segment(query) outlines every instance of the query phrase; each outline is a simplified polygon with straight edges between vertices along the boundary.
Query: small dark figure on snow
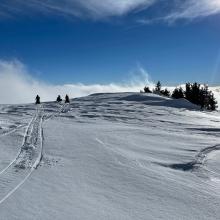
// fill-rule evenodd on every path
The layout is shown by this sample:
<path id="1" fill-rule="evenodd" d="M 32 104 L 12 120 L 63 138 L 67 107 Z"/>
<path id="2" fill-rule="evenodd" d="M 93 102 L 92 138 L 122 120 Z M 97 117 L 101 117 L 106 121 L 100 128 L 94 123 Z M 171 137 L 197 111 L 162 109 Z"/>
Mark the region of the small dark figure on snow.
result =
<path id="1" fill-rule="evenodd" d="M 40 99 L 39 95 L 37 95 L 35 100 L 36 100 L 35 104 L 40 104 Z"/>
<path id="2" fill-rule="evenodd" d="M 67 94 L 65 97 L 65 103 L 70 103 L 69 96 Z"/>
<path id="3" fill-rule="evenodd" d="M 61 102 L 62 100 L 61 96 L 59 95 L 58 94 L 57 101 L 57 102 Z"/>

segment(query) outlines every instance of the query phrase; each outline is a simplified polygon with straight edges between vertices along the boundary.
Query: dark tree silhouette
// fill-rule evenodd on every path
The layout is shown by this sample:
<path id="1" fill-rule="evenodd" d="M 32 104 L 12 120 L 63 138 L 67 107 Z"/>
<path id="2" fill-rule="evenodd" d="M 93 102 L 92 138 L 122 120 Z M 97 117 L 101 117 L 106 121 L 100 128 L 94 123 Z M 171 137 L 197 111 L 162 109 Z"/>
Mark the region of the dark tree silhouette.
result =
<path id="1" fill-rule="evenodd" d="M 167 87 L 165 90 L 161 90 L 160 93 L 163 95 L 167 97 L 170 97 L 170 91 L 168 91 Z"/>
<path id="2" fill-rule="evenodd" d="M 208 86 L 206 85 L 205 84 L 203 88 L 201 88 L 200 93 L 200 101 L 201 109 L 205 109 L 204 108 L 208 109 L 209 101 L 209 95 Z"/>
<path id="3" fill-rule="evenodd" d="M 152 93 L 152 92 L 149 87 L 144 86 L 146 87 L 144 87 L 144 92 L 147 93 Z"/>
<path id="4" fill-rule="evenodd" d="M 40 104 L 40 96 L 38 94 L 35 99 L 35 101 L 36 99 L 35 104 Z"/>
<path id="5" fill-rule="evenodd" d="M 155 92 L 159 93 L 161 90 L 161 83 L 162 82 L 158 81 L 155 88 Z"/>
<path id="6" fill-rule="evenodd" d="M 185 88 L 186 86 L 185 93 L 185 98 L 190 101 L 192 99 L 191 96 L 192 98 L 191 84 L 190 83 L 186 83 Z"/>
<path id="7" fill-rule="evenodd" d="M 209 95 L 208 110 L 215 111 L 216 110 L 218 106 L 217 107 L 217 102 L 215 98 L 213 93 L 211 92 L 210 91 Z"/>
<path id="8" fill-rule="evenodd" d="M 172 94 L 172 98 L 178 99 L 183 98 L 184 98 L 184 93 L 182 87 L 178 88 L 175 88 Z"/>
<path id="9" fill-rule="evenodd" d="M 201 93 L 200 84 L 199 84 L 195 82 L 195 83 L 191 85 L 192 94 L 191 101 L 193 103 L 197 105 L 201 105 Z"/>
<path id="10" fill-rule="evenodd" d="M 188 83 L 186 85 L 185 98 L 189 101 L 197 105 L 201 106 L 202 109 L 212 110 L 212 111 L 217 109 L 217 103 L 215 99 L 214 95 L 209 89 L 207 85 L 205 85 L 202 87 L 197 83 L 196 82 L 192 84 Z"/>
<path id="11" fill-rule="evenodd" d="M 186 86 L 185 93 L 181 87 L 179 88 L 175 88 L 173 92 L 171 97 L 176 99 L 183 98 L 187 99 L 189 101 L 194 104 L 201 106 L 201 109 L 214 110 L 216 110 L 218 106 L 217 107 L 217 102 L 214 96 L 214 95 L 209 89 L 207 85 L 202 86 L 198 83 L 197 82 L 193 83 L 186 83 L 185 88 Z M 161 86 L 162 88 L 160 81 L 158 81 L 154 90 L 153 89 L 153 93 L 160 95 L 170 97 L 170 93 L 167 88 L 165 90 L 161 90 Z M 151 93 L 149 87 L 145 87 L 144 90 L 145 93 Z"/>

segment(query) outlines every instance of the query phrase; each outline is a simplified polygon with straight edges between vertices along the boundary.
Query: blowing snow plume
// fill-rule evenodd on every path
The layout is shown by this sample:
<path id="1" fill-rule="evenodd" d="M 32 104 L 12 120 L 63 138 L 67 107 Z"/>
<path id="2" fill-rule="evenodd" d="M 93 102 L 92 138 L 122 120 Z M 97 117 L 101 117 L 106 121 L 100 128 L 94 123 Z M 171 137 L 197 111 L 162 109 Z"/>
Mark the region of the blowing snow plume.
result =
<path id="1" fill-rule="evenodd" d="M 40 95 L 42 101 L 54 101 L 56 97 L 59 93 L 62 97 L 63 95 L 68 94 L 72 97 L 76 97 L 85 96 L 93 93 L 116 92 L 137 92 L 141 89 L 146 85 L 153 86 L 149 79 L 148 74 L 142 67 L 138 66 L 137 70 L 132 73 L 131 79 L 126 82 L 122 83 L 99 84 L 95 84 L 87 85 L 81 83 L 60 85 L 54 85 L 45 83 L 45 82 L 34 79 L 28 71 L 24 64 L 17 60 L 10 61 L 0 60 L 0 103 L 3 104 L 29 103 L 33 101 L 36 94 Z"/>

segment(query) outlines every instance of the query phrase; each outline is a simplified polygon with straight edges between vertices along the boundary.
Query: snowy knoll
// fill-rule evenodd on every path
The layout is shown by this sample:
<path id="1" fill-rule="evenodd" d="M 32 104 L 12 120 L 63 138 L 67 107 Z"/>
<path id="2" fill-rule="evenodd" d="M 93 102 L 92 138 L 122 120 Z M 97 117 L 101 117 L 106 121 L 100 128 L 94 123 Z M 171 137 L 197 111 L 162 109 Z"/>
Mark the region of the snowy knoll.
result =
<path id="1" fill-rule="evenodd" d="M 183 99 L 179 100 L 174 100 L 151 94 L 129 93 L 102 93 L 74 99 L 69 104 L 49 102 L 36 106 L 32 104 L 26 105 L 0 105 L 0 219 L 54 219 L 84 219 L 125 219 L 166 219 L 170 220 L 183 219 L 202 219 L 207 220 L 220 218 L 220 116 L 219 112 L 203 112 L 196 106 Z"/>

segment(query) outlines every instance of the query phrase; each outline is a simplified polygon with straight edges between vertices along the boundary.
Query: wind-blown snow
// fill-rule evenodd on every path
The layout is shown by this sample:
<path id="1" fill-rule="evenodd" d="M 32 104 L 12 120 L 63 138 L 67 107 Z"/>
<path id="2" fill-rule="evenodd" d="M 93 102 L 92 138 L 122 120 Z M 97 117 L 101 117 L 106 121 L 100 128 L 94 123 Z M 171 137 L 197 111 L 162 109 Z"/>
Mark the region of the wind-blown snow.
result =
<path id="1" fill-rule="evenodd" d="M 0 219 L 116 219 L 187 219 L 218 219 L 220 215 L 220 127 L 220 112 L 201 112 L 198 107 L 184 100 L 174 100 L 157 96 L 137 93 L 101 93 L 71 100 L 71 104 L 60 104 L 52 102 L 42 103 L 39 107 L 33 104 L 25 105 L 0 105 Z"/>
<path id="2" fill-rule="evenodd" d="M 0 59 L 0 104 L 12 104 L 31 103 L 36 94 L 40 95 L 42 101 L 46 101 L 55 100 L 57 95 L 59 94 L 63 96 L 67 94 L 71 97 L 79 97 L 88 95 L 93 93 L 104 92 L 137 92 L 141 90 L 145 85 L 152 86 L 153 84 L 150 80 L 147 71 L 139 65 L 134 70 L 130 72 L 130 76 L 123 82 L 114 83 L 114 82 L 103 84 L 98 83 L 90 84 L 76 83 L 72 83 L 60 85 L 47 83 L 43 81 L 37 80 L 24 64 L 18 60 L 13 60 L 9 61 Z"/>

